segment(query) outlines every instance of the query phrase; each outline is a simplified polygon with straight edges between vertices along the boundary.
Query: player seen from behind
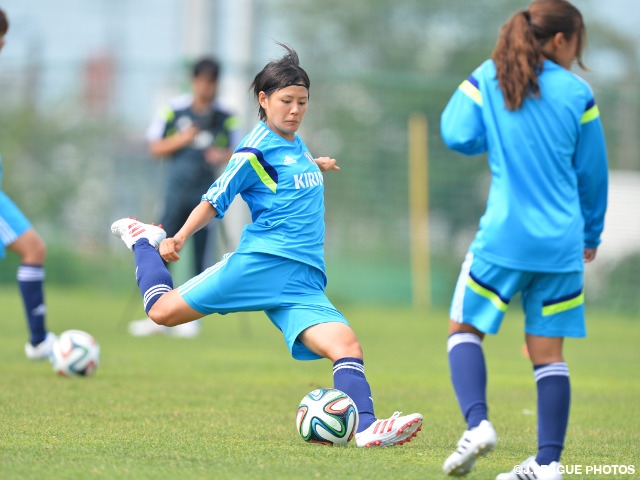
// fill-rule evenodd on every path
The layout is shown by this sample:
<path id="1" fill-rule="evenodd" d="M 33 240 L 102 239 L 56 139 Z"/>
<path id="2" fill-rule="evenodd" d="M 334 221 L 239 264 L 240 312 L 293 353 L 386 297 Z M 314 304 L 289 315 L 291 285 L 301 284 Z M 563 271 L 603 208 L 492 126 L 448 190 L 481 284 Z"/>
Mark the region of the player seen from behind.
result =
<path id="1" fill-rule="evenodd" d="M 324 293 L 326 282 L 324 258 L 324 192 L 322 171 L 338 170 L 335 159 L 324 157 L 314 159 L 297 132 L 308 108 L 310 80 L 306 72 L 300 67 L 297 52 L 282 43 L 287 52 L 281 59 L 268 63 L 255 77 L 251 87 L 259 104 L 259 121 L 236 149 L 224 173 L 211 186 L 180 230 L 171 238 L 165 239 L 165 232 L 161 228 L 129 219 L 118 220 L 110 227 L 134 253 L 137 270 L 137 279 L 149 317 L 161 325 L 174 326 L 195 320 L 210 314 L 263 310 L 276 327 L 282 331 L 291 354 L 298 360 L 329 358 L 333 363 L 334 386 L 351 397 L 358 408 L 360 421 L 355 443 L 361 447 L 397 445 L 410 441 L 421 428 L 422 416 L 418 414 L 402 416 L 397 412 L 389 419 L 379 420 L 375 417 L 370 387 L 365 376 L 362 349 L 355 335 L 343 315 L 333 306 Z M 240 194 L 251 210 L 253 223 L 246 226 L 236 252 L 223 256 L 221 261 L 176 289 L 162 260 L 177 261 L 186 240 L 216 217 L 222 218 L 236 194 Z"/>
<path id="2" fill-rule="evenodd" d="M 525 337 L 537 386 L 538 452 L 510 472 L 497 475 L 498 480 L 524 479 L 555 480 L 563 478 L 558 468 L 567 428 L 570 404 L 569 372 L 563 356 L 563 338 L 586 336 L 583 288 L 583 265 L 594 260 L 603 228 L 607 196 L 607 159 L 603 131 L 593 94 L 586 82 L 569 71 L 574 61 L 584 68 L 581 58 L 586 32 L 581 12 L 565 0 L 536 0 L 525 10 L 517 12 L 503 25 L 491 59 L 483 63 L 453 94 L 441 117 L 441 132 L 447 146 L 468 156 L 488 152 L 492 180 L 485 213 L 463 264 L 451 306 L 448 351 L 452 383 L 468 426 L 455 451 L 444 463 L 444 471 L 450 475 L 463 476 L 473 468 L 477 458 L 494 449 L 498 437 L 487 416 L 486 373 L 482 342 L 484 335 L 497 333 L 512 296 L 520 291 L 525 315 Z"/>

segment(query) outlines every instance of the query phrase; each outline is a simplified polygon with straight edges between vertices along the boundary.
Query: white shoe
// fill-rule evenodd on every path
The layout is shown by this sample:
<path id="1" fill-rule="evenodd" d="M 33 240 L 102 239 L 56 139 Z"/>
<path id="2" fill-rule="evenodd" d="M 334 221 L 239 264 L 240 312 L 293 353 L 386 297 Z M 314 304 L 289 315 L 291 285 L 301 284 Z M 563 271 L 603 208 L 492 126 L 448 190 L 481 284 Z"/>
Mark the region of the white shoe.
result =
<path id="1" fill-rule="evenodd" d="M 153 247 L 157 249 L 161 241 L 166 238 L 166 232 L 159 226 L 152 224 L 146 224 L 141 222 L 136 219 L 128 218 L 123 218 L 114 222 L 111 226 L 111 230 L 114 235 L 120 237 L 131 251 L 136 241 L 142 238 L 146 238 Z"/>
<path id="2" fill-rule="evenodd" d="M 453 476 L 463 476 L 469 473 L 473 468 L 477 459 L 493 450 L 497 442 L 497 435 L 491 423 L 487 420 L 483 420 L 478 426 L 470 430 L 465 431 L 458 442 L 456 451 L 447 458 L 443 465 L 443 469 L 446 474 Z"/>
<path id="3" fill-rule="evenodd" d="M 130 322 L 128 327 L 129 333 L 133 336 L 139 337 L 157 335 L 169 335 L 181 338 L 194 338 L 200 333 L 200 323 L 198 320 L 172 327 L 168 327 L 156 324 L 151 318 L 144 319 Z"/>
<path id="4" fill-rule="evenodd" d="M 45 339 L 40 343 L 38 345 L 34 346 L 29 342 L 26 343 L 25 348 L 25 352 L 28 359 L 33 360 L 42 360 L 47 359 L 50 357 L 53 345 L 56 340 L 56 335 L 50 332 L 47 332 Z"/>
<path id="5" fill-rule="evenodd" d="M 388 419 L 377 420 L 365 430 L 356 434 L 356 445 L 359 447 L 383 447 L 395 445 L 401 445 L 411 440 L 421 429 L 423 417 L 419 414 L 415 413 L 407 416 L 400 416 L 402 412 L 395 412 L 393 416 Z"/>
<path id="6" fill-rule="evenodd" d="M 172 336 L 182 338 L 193 338 L 197 337 L 200 331 L 200 322 L 197 320 L 167 328 L 167 333 Z"/>
<path id="7" fill-rule="evenodd" d="M 559 472 L 560 462 L 553 462 L 549 465 L 544 465 L 542 466 L 537 463 L 534 456 L 527 459 L 519 465 L 517 465 L 511 472 L 498 474 L 495 480 L 562 480 L 562 474 Z"/>
<path id="8" fill-rule="evenodd" d="M 157 335 L 165 333 L 166 327 L 156 324 L 152 319 L 148 318 L 140 320 L 129 322 L 128 329 L 130 334 L 137 337 L 146 336 Z"/>

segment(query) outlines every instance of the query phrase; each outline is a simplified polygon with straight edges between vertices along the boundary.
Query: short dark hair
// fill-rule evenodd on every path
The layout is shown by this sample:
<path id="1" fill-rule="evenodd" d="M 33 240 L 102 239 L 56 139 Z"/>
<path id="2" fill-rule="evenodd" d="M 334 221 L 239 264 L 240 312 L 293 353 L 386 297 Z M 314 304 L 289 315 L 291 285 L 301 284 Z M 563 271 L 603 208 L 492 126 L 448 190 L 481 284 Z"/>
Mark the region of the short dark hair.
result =
<path id="1" fill-rule="evenodd" d="M 287 52 L 281 59 L 269 62 L 255 77 L 250 87 L 253 91 L 257 100 L 261 91 L 269 96 L 276 91 L 294 85 L 304 86 L 308 91 L 310 88 L 310 80 L 308 75 L 304 69 L 300 66 L 298 54 L 293 48 L 283 43 L 275 42 L 280 46 L 284 48 Z M 258 115 L 261 120 L 266 120 L 266 113 L 260 105 Z"/>
<path id="2" fill-rule="evenodd" d="M 218 79 L 220 71 L 220 66 L 219 62 L 215 59 L 211 57 L 203 57 L 194 64 L 192 74 L 193 77 L 197 77 L 201 75 L 206 75 L 210 77 L 214 80 Z"/>
<path id="3" fill-rule="evenodd" d="M 0 35 L 5 35 L 7 32 L 9 27 L 9 23 L 7 18 L 6 15 L 2 9 L 0 9 Z"/>

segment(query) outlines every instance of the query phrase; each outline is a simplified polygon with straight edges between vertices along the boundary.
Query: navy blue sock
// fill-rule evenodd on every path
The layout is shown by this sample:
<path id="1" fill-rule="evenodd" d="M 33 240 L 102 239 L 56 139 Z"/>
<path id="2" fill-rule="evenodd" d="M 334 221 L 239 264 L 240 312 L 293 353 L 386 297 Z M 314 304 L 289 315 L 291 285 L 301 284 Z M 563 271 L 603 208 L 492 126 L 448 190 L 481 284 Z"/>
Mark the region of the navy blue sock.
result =
<path id="1" fill-rule="evenodd" d="M 364 365 L 362 360 L 355 358 L 346 357 L 336 361 L 333 365 L 334 388 L 344 392 L 355 402 L 359 415 L 359 423 L 357 431 L 359 433 L 367 428 L 377 420 L 374 414 L 373 400 L 370 387 L 364 373 Z"/>
<path id="2" fill-rule="evenodd" d="M 487 378 L 485 361 L 480 337 L 471 333 L 457 333 L 449 336 L 447 345 L 451 379 L 461 410 L 467 422 L 468 429 L 476 428 L 484 420 L 488 418 L 488 411 L 486 399 L 486 388 Z"/>
<path id="3" fill-rule="evenodd" d="M 23 264 L 19 266 L 17 273 L 17 278 L 24 305 L 28 326 L 30 333 L 30 343 L 35 346 L 44 341 L 46 335 L 45 316 L 46 310 L 44 302 L 43 284 L 44 278 L 44 269 L 42 265 L 27 265 Z"/>
<path id="4" fill-rule="evenodd" d="M 161 257 L 155 248 L 150 244 L 146 238 L 142 238 L 134 244 L 133 249 L 136 266 L 136 277 L 138 285 L 142 294 L 145 312 L 148 313 L 151 308 L 160 297 L 165 293 L 173 290 L 173 283 L 171 275 L 163 262 Z"/>
<path id="5" fill-rule="evenodd" d="M 540 465 L 548 465 L 552 462 L 559 461 L 563 447 L 569 416 L 571 394 L 568 368 L 565 362 L 558 362 L 549 364 L 534 366 L 534 374 L 537 386 L 538 400 L 538 453 L 535 461 Z"/>

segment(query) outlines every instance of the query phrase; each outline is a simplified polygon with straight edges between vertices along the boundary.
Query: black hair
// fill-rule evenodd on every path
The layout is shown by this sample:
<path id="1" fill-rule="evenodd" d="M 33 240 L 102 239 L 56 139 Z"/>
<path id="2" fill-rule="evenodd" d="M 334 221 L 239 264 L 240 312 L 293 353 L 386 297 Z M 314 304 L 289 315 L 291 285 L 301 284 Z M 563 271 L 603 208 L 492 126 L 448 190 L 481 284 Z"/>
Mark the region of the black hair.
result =
<path id="1" fill-rule="evenodd" d="M 0 35 L 4 36 L 7 32 L 9 27 L 9 23 L 5 13 L 1 8 L 0 10 Z"/>
<path id="2" fill-rule="evenodd" d="M 280 46 L 284 48 L 287 52 L 283 57 L 278 60 L 269 62 L 255 77 L 250 87 L 253 91 L 256 99 L 260 98 L 258 93 L 263 92 L 268 96 L 276 91 L 293 85 L 302 86 L 309 90 L 310 88 L 310 80 L 308 75 L 304 69 L 299 65 L 299 57 L 295 50 L 291 47 L 283 43 L 275 42 Z M 266 113 L 260 105 L 258 115 L 261 120 L 266 120 Z"/>
<path id="3" fill-rule="evenodd" d="M 192 76 L 195 78 L 201 75 L 205 75 L 209 76 L 213 80 L 217 80 L 219 76 L 220 70 L 220 66 L 219 62 L 215 59 L 211 57 L 204 57 L 199 60 L 194 64 L 192 72 Z"/>

